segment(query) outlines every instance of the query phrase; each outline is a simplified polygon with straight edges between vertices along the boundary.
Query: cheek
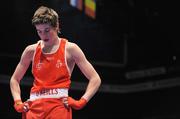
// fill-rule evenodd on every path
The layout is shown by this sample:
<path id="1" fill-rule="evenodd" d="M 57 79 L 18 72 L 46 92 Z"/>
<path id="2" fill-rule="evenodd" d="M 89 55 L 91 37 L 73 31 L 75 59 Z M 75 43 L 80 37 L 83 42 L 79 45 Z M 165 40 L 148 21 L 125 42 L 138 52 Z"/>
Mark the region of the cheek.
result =
<path id="1" fill-rule="evenodd" d="M 53 37 L 57 35 L 57 33 L 55 32 L 50 32 L 49 35 L 51 37 Z"/>
<path id="2" fill-rule="evenodd" d="M 48 36 L 40 34 L 39 33 L 39 37 L 42 39 L 46 38 Z"/>

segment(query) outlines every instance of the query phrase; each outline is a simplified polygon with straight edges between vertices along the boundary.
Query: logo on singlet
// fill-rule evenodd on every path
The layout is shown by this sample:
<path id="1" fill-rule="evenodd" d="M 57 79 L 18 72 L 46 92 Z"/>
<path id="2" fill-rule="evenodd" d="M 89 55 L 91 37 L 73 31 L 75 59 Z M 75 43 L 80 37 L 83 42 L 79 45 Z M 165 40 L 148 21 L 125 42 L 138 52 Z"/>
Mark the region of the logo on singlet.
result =
<path id="1" fill-rule="evenodd" d="M 59 68 L 64 64 L 60 61 L 62 60 L 57 60 L 56 64 L 55 65 L 56 68 Z M 43 63 L 39 62 L 36 64 L 36 69 L 39 70 L 41 70 Z"/>
<path id="2" fill-rule="evenodd" d="M 59 68 L 61 67 L 63 63 L 62 64 L 61 60 L 57 60 L 56 67 Z"/>
<path id="3" fill-rule="evenodd" d="M 36 66 L 37 70 L 40 70 L 42 66 L 43 63 L 39 62 L 39 64 L 38 62 Z"/>

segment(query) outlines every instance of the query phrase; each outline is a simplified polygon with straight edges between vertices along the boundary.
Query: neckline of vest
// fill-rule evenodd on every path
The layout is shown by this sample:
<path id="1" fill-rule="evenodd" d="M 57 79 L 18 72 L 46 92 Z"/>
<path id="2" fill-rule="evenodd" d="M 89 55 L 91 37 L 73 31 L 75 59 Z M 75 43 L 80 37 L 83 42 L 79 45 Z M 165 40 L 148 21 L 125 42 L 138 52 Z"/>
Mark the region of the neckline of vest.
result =
<path id="1" fill-rule="evenodd" d="M 53 52 L 49 53 L 45 53 L 42 48 L 42 44 L 40 42 L 40 46 L 42 53 L 42 54 L 47 55 L 52 55 L 57 53 L 61 45 L 62 41 L 62 39 L 60 37 L 59 42 L 57 49 Z"/>

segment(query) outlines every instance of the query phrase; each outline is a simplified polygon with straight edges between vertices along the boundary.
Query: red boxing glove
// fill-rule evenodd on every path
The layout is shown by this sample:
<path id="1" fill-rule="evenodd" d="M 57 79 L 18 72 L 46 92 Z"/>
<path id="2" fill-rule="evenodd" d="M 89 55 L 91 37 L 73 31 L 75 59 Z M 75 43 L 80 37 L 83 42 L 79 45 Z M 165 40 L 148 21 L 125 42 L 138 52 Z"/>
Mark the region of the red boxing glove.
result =
<path id="1" fill-rule="evenodd" d="M 16 111 L 20 113 L 25 112 L 29 109 L 28 108 L 25 104 L 26 103 L 24 103 L 20 100 L 15 100 L 14 103 L 14 107 Z"/>
<path id="2" fill-rule="evenodd" d="M 79 99 L 81 100 L 76 100 L 71 97 L 68 97 L 68 105 L 74 109 L 79 110 L 83 108 L 87 103 L 87 100 L 83 98 Z"/>

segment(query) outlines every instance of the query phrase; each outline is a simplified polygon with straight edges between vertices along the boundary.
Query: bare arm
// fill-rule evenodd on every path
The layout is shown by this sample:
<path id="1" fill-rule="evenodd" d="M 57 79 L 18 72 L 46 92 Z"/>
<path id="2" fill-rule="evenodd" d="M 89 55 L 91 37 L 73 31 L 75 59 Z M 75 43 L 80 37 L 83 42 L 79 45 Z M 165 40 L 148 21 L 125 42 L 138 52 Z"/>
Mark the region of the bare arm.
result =
<path id="1" fill-rule="evenodd" d="M 10 80 L 10 87 L 12 95 L 14 100 L 21 100 L 21 93 L 19 83 L 20 85 L 20 80 L 22 79 L 30 64 L 33 56 L 33 45 L 31 45 L 27 47 L 26 48 L 22 54 L 20 61 L 17 66 Z"/>
<path id="2" fill-rule="evenodd" d="M 89 81 L 88 85 L 84 94 L 82 97 L 86 99 L 88 101 L 92 98 L 99 88 L 101 83 L 101 80 L 98 74 L 94 68 L 91 64 L 86 58 L 84 54 L 80 48 L 75 44 L 74 43 L 70 43 L 70 48 L 69 52 L 73 58 L 73 59 L 80 69 L 81 71 Z"/>

